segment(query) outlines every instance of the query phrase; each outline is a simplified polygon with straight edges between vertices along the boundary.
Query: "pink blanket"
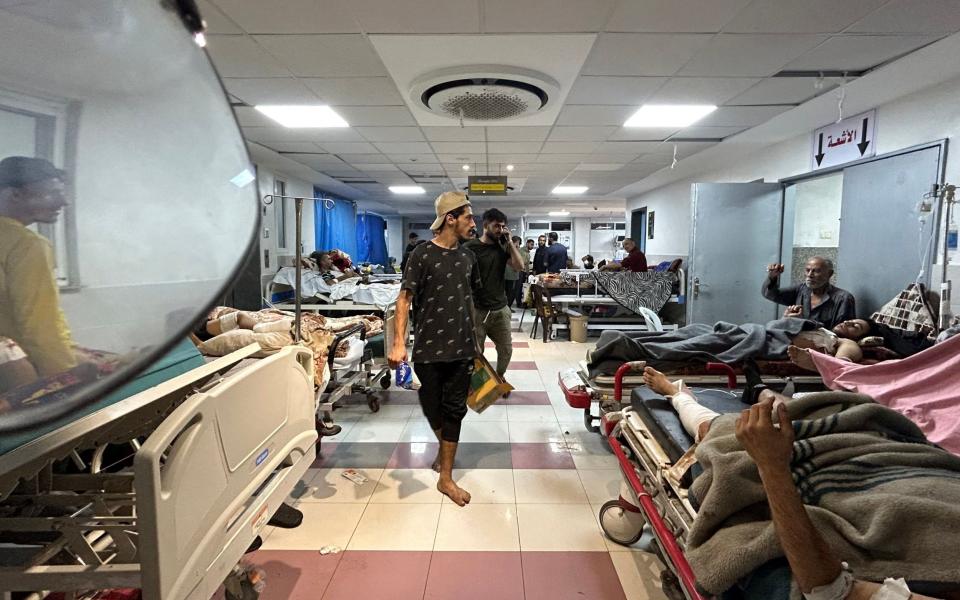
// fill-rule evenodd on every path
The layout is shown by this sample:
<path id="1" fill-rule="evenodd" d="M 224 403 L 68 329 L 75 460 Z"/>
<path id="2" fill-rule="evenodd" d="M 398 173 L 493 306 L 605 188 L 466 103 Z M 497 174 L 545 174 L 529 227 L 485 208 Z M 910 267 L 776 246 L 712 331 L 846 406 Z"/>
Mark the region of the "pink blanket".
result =
<path id="1" fill-rule="evenodd" d="M 918 425 L 930 441 L 955 454 L 960 455 L 960 334 L 906 359 L 886 361 L 872 365 L 853 364 L 815 351 L 811 355 L 825 383 L 832 389 L 859 392 L 873 397 L 875 401 L 899 412 Z"/>

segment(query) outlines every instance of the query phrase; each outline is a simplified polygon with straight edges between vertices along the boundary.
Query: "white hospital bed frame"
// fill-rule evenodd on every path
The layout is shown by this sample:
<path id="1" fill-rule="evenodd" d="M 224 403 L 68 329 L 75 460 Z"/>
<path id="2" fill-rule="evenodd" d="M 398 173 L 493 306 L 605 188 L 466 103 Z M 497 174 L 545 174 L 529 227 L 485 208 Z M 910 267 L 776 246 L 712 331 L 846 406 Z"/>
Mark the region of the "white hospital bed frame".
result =
<path id="1" fill-rule="evenodd" d="M 296 345 L 227 373 L 260 348 L 254 344 L 111 405 L 0 456 L 0 531 L 54 534 L 56 538 L 27 546 L 29 556 L 16 566 L 0 567 L 0 596 L 8 598 L 11 591 L 66 591 L 70 599 L 85 591 L 127 587 L 142 589 L 144 600 L 209 600 L 314 460 L 316 440 L 312 352 Z M 53 463 L 86 450 L 143 437 L 147 437 L 134 456 L 132 468 L 118 472 L 59 475 L 53 472 Z M 30 507 L 62 508 L 64 517 L 31 516 Z M 11 506 L 22 509 L 14 515 Z"/>

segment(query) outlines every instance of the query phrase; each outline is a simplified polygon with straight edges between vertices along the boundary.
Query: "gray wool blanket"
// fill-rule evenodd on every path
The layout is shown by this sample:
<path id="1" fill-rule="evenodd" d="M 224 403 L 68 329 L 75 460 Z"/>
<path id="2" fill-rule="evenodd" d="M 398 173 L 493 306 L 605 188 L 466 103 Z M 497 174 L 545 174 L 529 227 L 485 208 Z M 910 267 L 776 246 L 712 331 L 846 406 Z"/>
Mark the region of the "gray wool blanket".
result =
<path id="1" fill-rule="evenodd" d="M 909 582 L 947 583 L 960 581 L 960 458 L 926 442 L 921 430 L 901 414 L 873 402 L 868 396 L 844 392 L 823 392 L 792 400 L 787 404 L 796 434 L 791 470 L 813 524 L 842 561 L 847 561 L 858 578 L 881 582 L 886 577 L 903 577 Z M 700 508 L 688 541 L 687 555 L 702 589 L 717 595 L 768 561 L 783 556 L 756 467 L 734 436 L 735 415 L 725 415 L 716 419 L 695 453 L 705 472 L 695 480 L 690 492 L 700 500 Z"/>
<path id="2" fill-rule="evenodd" d="M 672 365 L 693 362 L 714 362 L 737 363 L 749 358 L 771 360 L 787 359 L 787 350 L 793 337 L 802 331 L 818 328 L 815 322 L 794 318 L 773 320 L 765 324 L 746 323 L 738 325 L 721 321 L 714 325 L 702 324 L 692 324 L 673 331 L 657 332 L 624 333 L 617 331 L 604 331 L 599 340 L 588 365 L 590 375 L 611 374 L 624 362 L 640 360 L 646 360 L 652 367 L 669 369 Z"/>

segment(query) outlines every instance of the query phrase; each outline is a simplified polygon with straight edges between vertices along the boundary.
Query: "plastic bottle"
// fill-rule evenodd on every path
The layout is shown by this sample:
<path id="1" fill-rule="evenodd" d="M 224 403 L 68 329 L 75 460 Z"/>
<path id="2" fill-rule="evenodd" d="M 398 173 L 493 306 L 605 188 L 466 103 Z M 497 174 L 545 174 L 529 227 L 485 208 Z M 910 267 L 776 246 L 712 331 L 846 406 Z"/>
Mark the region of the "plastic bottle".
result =
<path id="1" fill-rule="evenodd" d="M 404 389 L 410 389 L 412 385 L 412 376 L 413 374 L 412 369 L 408 362 L 404 361 L 397 367 L 395 379 L 396 379 L 396 385 Z"/>

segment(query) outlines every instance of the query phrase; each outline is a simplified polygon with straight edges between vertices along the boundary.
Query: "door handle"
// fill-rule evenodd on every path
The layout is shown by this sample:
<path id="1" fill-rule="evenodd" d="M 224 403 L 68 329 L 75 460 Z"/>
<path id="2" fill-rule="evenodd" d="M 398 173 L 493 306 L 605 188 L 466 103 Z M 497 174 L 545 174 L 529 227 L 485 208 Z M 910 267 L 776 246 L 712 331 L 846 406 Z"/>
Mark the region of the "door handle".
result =
<path id="1" fill-rule="evenodd" d="M 701 287 L 710 287 L 706 284 L 702 284 L 698 277 L 693 279 L 692 290 L 694 299 L 699 296 Z"/>

